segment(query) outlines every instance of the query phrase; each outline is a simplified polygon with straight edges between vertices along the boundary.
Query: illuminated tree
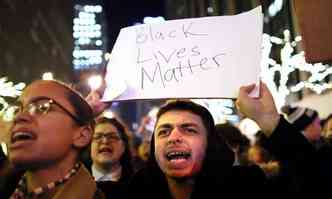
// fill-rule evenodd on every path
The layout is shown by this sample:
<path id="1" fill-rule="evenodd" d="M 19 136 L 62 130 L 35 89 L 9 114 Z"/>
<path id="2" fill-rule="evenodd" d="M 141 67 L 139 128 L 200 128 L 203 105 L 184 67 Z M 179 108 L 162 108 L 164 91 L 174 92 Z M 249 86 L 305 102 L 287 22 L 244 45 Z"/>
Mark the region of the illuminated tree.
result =
<path id="1" fill-rule="evenodd" d="M 321 63 L 312 64 L 306 63 L 303 51 L 295 54 L 294 49 L 296 47 L 297 43 L 301 41 L 301 36 L 295 37 L 295 41 L 290 41 L 290 33 L 287 29 L 284 32 L 284 38 L 280 38 L 268 35 L 269 34 L 263 34 L 263 52 L 261 68 L 261 72 L 262 80 L 267 84 L 275 99 L 278 108 L 279 108 L 286 103 L 286 97 L 290 94 L 308 89 L 318 94 L 319 94 L 328 89 L 332 88 L 332 84 L 325 82 L 326 78 L 332 73 L 332 69 L 329 65 L 325 65 Z M 301 76 L 301 79 L 295 84 L 288 84 L 292 72 L 296 71 L 300 74 L 306 72 L 305 79 Z M 274 44 L 277 47 L 281 47 L 280 56 L 280 61 L 279 63 L 270 57 L 271 50 Z M 279 78 L 275 78 L 278 73 Z"/>
<path id="2" fill-rule="evenodd" d="M 24 90 L 25 84 L 26 83 L 19 83 L 15 85 L 13 82 L 8 81 L 6 77 L 2 77 L 1 79 L 0 77 L 0 118 L 3 118 L 5 121 L 9 119 L 12 115 L 12 109 L 9 108 L 9 104 L 6 100 L 6 98 L 16 98 L 21 95 L 23 88 Z"/>

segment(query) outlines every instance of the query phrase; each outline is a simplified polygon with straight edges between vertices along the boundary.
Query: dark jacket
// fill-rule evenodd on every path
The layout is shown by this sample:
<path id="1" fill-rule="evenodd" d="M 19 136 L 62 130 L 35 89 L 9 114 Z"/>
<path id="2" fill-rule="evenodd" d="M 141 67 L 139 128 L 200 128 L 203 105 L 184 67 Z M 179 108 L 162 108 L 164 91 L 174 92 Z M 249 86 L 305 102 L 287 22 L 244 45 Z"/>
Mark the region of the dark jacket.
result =
<path id="1" fill-rule="evenodd" d="M 262 194 L 265 189 L 266 179 L 262 170 L 257 166 L 250 166 L 246 167 L 240 166 L 233 167 L 234 158 L 234 154 L 226 144 L 225 141 L 214 132 L 210 132 L 208 135 L 208 142 L 205 159 L 200 173 L 196 178 L 191 198 L 203 198 L 227 196 L 228 194 L 232 195 L 255 194 L 255 196 Z M 154 155 L 151 155 L 145 168 L 137 172 L 130 183 L 129 188 L 129 192 L 130 198 L 143 198 L 147 199 L 151 198 L 170 199 L 171 197 L 166 178 L 156 162 Z M 154 141 L 152 138 L 151 147 L 151 154 L 154 154 Z"/>
<path id="2" fill-rule="evenodd" d="M 124 199 L 128 198 L 128 194 L 127 192 L 128 188 L 128 184 L 133 174 L 131 170 L 125 169 L 124 170 L 121 177 L 118 182 L 112 181 L 96 181 L 97 187 L 105 194 L 106 198 L 117 199 Z M 88 166 L 90 174 L 92 175 L 92 169 L 91 171 L 92 166 L 90 163 Z"/>
<path id="3" fill-rule="evenodd" d="M 15 170 L 9 163 L 8 159 L 3 159 L 3 160 L 0 164 L 0 198 L 3 199 L 9 198 L 10 196 L 14 191 L 21 177 L 23 176 L 24 172 L 24 171 Z"/>
<path id="4" fill-rule="evenodd" d="M 194 190 L 191 197 L 192 199 L 211 198 L 211 197 L 218 198 L 225 196 L 244 196 L 242 195 L 260 196 L 264 195 L 266 179 L 262 170 L 257 166 L 236 166 L 231 168 L 227 175 L 218 175 L 218 172 L 213 176 L 198 177 L 199 179 L 195 185 Z M 165 176 L 163 174 L 158 168 L 145 168 L 138 171 L 130 183 L 129 192 L 130 198 L 141 198 L 150 199 L 154 198 L 163 199 L 171 199 L 170 191 L 169 191 Z"/>
<path id="5" fill-rule="evenodd" d="M 100 189 L 105 195 L 107 199 L 126 199 L 128 198 L 128 194 L 127 189 L 128 184 L 123 182 L 105 181 L 98 181 L 97 184 L 98 189 Z"/>
<path id="6" fill-rule="evenodd" d="M 318 150 L 311 144 L 309 143 L 307 139 L 282 117 L 281 116 L 280 122 L 270 137 L 262 141 L 264 147 L 278 159 L 288 169 L 288 173 L 292 176 L 293 182 L 292 188 L 294 192 L 304 194 L 320 194 L 330 189 L 328 187 L 332 178 L 332 167 L 326 168 L 327 164 L 332 166 L 332 156 L 327 154 L 332 154 L 332 150 L 323 148 Z"/>

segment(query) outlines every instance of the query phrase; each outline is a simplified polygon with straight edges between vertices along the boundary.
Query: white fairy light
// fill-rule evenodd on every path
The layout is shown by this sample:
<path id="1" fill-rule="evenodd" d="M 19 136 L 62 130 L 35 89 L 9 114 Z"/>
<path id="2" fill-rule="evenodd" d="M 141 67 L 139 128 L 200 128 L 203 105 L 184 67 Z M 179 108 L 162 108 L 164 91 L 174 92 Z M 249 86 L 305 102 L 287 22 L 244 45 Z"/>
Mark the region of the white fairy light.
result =
<path id="1" fill-rule="evenodd" d="M 21 95 L 22 91 L 26 85 L 23 83 L 22 82 L 15 85 L 14 84 L 13 82 L 7 82 L 7 77 L 3 77 L 1 78 L 0 79 L 0 119 L 2 119 L 6 121 L 9 121 L 13 116 L 13 109 L 12 111 L 9 107 L 9 103 L 5 100 L 5 97 L 14 98 L 15 98 Z"/>
<path id="2" fill-rule="evenodd" d="M 25 87 L 25 84 L 23 83 L 17 84 L 19 85 L 14 85 L 14 83 L 12 82 L 7 82 L 7 78 L 6 77 L 2 77 L 1 79 L 0 77 L 0 96 L 7 97 L 17 97 L 21 94 L 21 90 L 23 90 L 19 88 Z"/>
<path id="3" fill-rule="evenodd" d="M 223 123 L 227 121 L 230 121 L 234 123 L 238 123 L 240 118 L 236 115 L 233 101 L 230 99 L 193 99 L 192 101 L 201 105 L 207 108 L 211 113 L 215 121 L 215 123 Z"/>
<path id="4" fill-rule="evenodd" d="M 53 80 L 54 78 L 54 76 L 52 72 L 45 72 L 44 74 L 43 72 L 42 79 L 45 80 Z"/>
<path id="5" fill-rule="evenodd" d="M 97 90 L 102 84 L 103 79 L 102 78 L 100 75 L 94 75 L 90 77 L 89 76 L 88 83 L 89 85 L 92 90 Z"/>
<path id="6" fill-rule="evenodd" d="M 263 57 L 261 65 L 262 69 L 262 80 L 267 84 L 271 91 L 275 99 L 278 108 L 285 104 L 287 96 L 292 93 L 301 91 L 306 88 L 311 90 L 318 94 L 320 94 L 326 90 L 332 88 L 332 84 L 330 83 L 322 82 L 325 78 L 332 74 L 332 69 L 329 65 L 325 65 L 321 63 L 312 64 L 306 63 L 303 51 L 298 53 L 294 54 L 294 47 L 296 47 L 296 44 L 302 40 L 301 36 L 295 37 L 295 41 L 290 41 L 290 34 L 289 30 L 284 30 L 284 38 L 280 38 L 268 35 L 269 34 L 263 34 Z M 288 87 L 287 84 L 291 72 L 296 70 L 308 73 L 308 78 L 300 81 L 296 84 Z M 281 64 L 269 57 L 270 52 L 273 45 L 282 46 L 280 54 Z M 277 73 L 281 74 L 280 75 L 279 87 L 275 84 L 274 79 Z"/>
<path id="7" fill-rule="evenodd" d="M 8 155 L 7 146 L 3 141 L 1 144 L 0 142 L 0 145 L 4 154 L 7 156 Z"/>
<path id="8" fill-rule="evenodd" d="M 113 112 L 109 110 L 107 110 L 103 112 L 102 115 L 104 117 L 109 118 L 110 119 L 115 117 L 113 116 L 115 116 Z"/>
<path id="9" fill-rule="evenodd" d="M 281 10 L 283 6 L 284 5 L 283 0 L 274 0 L 276 1 L 272 2 L 268 8 L 268 15 L 271 17 L 273 17 L 278 14 Z"/>

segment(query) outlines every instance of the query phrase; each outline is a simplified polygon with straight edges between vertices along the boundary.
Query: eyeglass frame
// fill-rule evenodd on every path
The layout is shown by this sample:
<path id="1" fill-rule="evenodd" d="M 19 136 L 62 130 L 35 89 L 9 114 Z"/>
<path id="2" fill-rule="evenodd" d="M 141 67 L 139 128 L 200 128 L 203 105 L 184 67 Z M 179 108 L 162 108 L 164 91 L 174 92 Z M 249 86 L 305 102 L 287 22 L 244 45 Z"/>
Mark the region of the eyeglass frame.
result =
<path id="1" fill-rule="evenodd" d="M 23 107 L 23 105 L 20 101 L 18 104 L 19 105 L 13 105 L 10 107 L 17 107 L 19 111 L 16 113 L 15 114 L 15 118 L 19 112 L 20 113 L 27 111 L 30 115 L 36 115 L 36 113 L 32 113 L 31 108 L 31 107 L 35 107 L 35 111 L 38 110 L 37 113 L 38 112 L 42 114 L 46 114 L 48 113 L 50 109 L 52 104 L 54 104 L 60 108 L 62 110 L 76 122 L 77 124 L 82 125 L 84 124 L 84 122 L 68 110 L 62 105 L 53 99 L 48 97 L 42 97 L 44 96 L 36 98 L 33 101 L 29 102 L 29 104 L 27 106 Z M 50 104 L 49 108 L 45 111 L 39 110 L 41 107 L 37 107 L 37 102 L 41 100 L 49 100 L 43 104 L 49 103 Z"/>
<path id="2" fill-rule="evenodd" d="M 119 136 L 114 136 L 114 134 L 119 134 L 116 132 L 112 132 L 108 133 L 95 133 L 92 137 L 92 141 L 94 141 L 98 143 L 102 142 L 103 138 L 104 139 L 108 140 L 106 141 L 110 140 L 108 141 L 113 141 L 113 142 L 122 140 L 121 136 L 117 135 Z M 96 135 L 97 134 L 99 135 Z"/>

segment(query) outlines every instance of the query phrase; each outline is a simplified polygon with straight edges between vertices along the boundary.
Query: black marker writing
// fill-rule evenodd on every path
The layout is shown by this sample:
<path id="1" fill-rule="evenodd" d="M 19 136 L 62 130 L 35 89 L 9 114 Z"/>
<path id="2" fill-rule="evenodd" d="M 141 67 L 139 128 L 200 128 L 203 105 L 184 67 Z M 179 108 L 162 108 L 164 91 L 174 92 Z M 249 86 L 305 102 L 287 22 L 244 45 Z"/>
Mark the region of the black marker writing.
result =
<path id="1" fill-rule="evenodd" d="M 193 23 L 190 23 L 186 28 L 184 24 L 182 27 L 182 30 L 184 35 L 186 38 L 190 36 L 190 35 L 193 36 L 206 36 L 209 34 L 199 33 L 190 32 L 190 28 L 191 28 Z"/>
<path id="2" fill-rule="evenodd" d="M 163 31 L 159 30 L 155 30 L 156 28 L 151 26 L 151 25 L 147 26 L 143 26 L 136 29 L 136 44 L 145 44 L 143 43 L 151 42 L 174 39 L 179 38 L 188 38 L 197 37 L 208 36 L 208 34 L 207 33 L 199 32 L 194 31 L 193 28 L 194 23 L 192 22 L 188 24 L 183 24 L 179 27 L 176 27 L 169 30 Z"/>
<path id="3" fill-rule="evenodd" d="M 210 57 L 205 57 L 198 59 L 193 56 L 178 62 L 178 66 L 172 67 L 165 65 L 160 65 L 160 62 L 156 62 L 155 65 L 151 64 L 141 67 L 141 89 L 145 89 L 148 85 L 157 85 L 159 81 L 162 83 L 162 87 L 167 87 L 166 82 L 175 82 L 179 83 L 185 75 L 192 75 L 196 74 L 216 68 L 221 67 L 221 56 L 226 56 L 226 53 L 220 53 Z M 153 74 L 149 73 L 144 67 L 153 68 Z"/>

